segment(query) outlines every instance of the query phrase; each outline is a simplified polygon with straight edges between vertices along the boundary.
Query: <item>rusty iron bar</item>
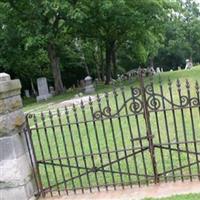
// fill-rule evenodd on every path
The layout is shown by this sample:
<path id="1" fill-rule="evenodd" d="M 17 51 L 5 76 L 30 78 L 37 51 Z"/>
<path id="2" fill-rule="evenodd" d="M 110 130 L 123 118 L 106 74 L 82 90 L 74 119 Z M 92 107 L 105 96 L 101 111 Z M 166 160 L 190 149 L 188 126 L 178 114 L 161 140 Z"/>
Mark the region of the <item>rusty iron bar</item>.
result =
<path id="1" fill-rule="evenodd" d="M 177 81 L 176 85 L 177 91 L 173 89 L 171 80 L 168 81 L 168 87 L 166 95 L 160 78 L 158 88 L 155 87 L 152 80 L 146 84 L 146 79 L 147 71 L 140 68 L 137 72 L 139 83 L 139 87 L 130 87 L 131 96 L 128 96 L 123 87 L 119 89 L 114 88 L 112 92 L 103 94 L 104 96 L 97 95 L 97 99 L 96 104 L 90 97 L 87 107 L 82 101 L 78 110 L 75 104 L 70 110 L 66 107 L 62 110 L 43 112 L 39 115 L 35 113 L 29 113 L 26 117 L 26 127 L 24 131 L 25 137 L 28 147 L 31 163 L 33 167 L 38 193 L 44 197 L 48 192 L 52 197 L 55 191 L 60 195 L 63 190 L 68 196 L 72 190 L 76 194 L 80 192 L 84 193 L 86 189 L 92 192 L 95 190 L 100 191 L 103 189 L 108 190 L 111 186 L 115 191 L 120 184 L 122 188 L 128 185 L 131 187 L 135 184 L 139 186 L 143 184 L 157 183 L 161 181 L 175 181 L 180 179 L 183 181 L 188 178 L 192 181 L 194 177 L 200 178 L 200 153 L 198 148 L 199 138 L 197 134 L 196 126 L 200 117 L 200 89 L 197 81 L 195 85 L 196 96 L 191 91 L 191 87 L 188 81 L 186 81 L 186 96 L 182 91 L 180 81 Z M 178 94 L 178 104 L 174 97 L 175 92 Z M 186 124 L 186 117 L 189 117 L 189 125 Z M 164 119 L 162 123 L 159 118 L 160 116 Z M 190 134 L 188 134 L 188 128 L 190 128 Z M 193 115 L 196 110 L 197 116 Z M 196 171 L 192 170 L 195 166 Z M 183 160 L 183 154 L 186 160 Z"/>
<path id="2" fill-rule="evenodd" d="M 144 119 L 145 119 L 146 129 L 147 138 L 149 138 L 148 143 L 149 141 L 149 150 L 151 158 L 152 164 L 154 175 L 154 182 L 155 184 L 159 182 L 159 178 L 158 174 L 157 165 L 155 154 L 155 149 L 153 141 L 153 136 L 151 128 L 150 116 L 148 108 L 147 101 L 146 92 L 144 82 L 144 71 L 141 69 L 140 68 L 138 72 L 140 85 L 142 99 L 143 103 Z"/>

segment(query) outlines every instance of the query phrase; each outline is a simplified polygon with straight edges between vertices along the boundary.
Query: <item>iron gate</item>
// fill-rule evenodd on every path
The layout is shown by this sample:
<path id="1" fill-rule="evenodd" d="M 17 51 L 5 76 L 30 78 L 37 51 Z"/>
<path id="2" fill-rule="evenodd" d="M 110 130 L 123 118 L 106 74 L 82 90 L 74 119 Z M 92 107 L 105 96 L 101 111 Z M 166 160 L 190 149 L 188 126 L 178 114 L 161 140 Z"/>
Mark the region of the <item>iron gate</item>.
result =
<path id="1" fill-rule="evenodd" d="M 199 160 L 200 152 L 199 148 L 200 136 L 200 91 L 198 82 L 195 83 L 194 90 L 190 90 L 190 83 L 186 80 L 186 87 L 181 87 L 181 83 L 178 79 L 175 85 L 169 80 L 167 86 L 162 85 L 160 78 L 157 84 L 153 84 L 153 81 L 145 83 L 144 80 L 145 71 L 141 69 L 138 73 L 139 77 L 139 87 L 132 87 L 127 90 L 122 87 L 95 97 L 89 97 L 88 101 L 81 101 L 80 105 L 69 105 L 64 108 L 60 108 L 46 112 L 27 114 L 27 123 L 26 136 L 38 190 L 38 194 L 45 196 L 46 193 L 54 194 L 58 192 L 59 196 L 64 190 L 68 195 L 71 191 L 75 193 L 98 190 L 121 187 L 154 183 L 190 179 L 196 178 L 200 179 L 200 165 Z"/>

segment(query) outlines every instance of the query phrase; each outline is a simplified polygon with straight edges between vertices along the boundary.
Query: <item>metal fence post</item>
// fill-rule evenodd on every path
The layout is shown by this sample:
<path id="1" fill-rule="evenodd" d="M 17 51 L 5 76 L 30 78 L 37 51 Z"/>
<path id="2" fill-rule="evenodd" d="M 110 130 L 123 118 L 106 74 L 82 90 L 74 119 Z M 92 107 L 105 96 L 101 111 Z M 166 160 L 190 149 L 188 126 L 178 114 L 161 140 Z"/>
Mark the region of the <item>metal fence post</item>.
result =
<path id="1" fill-rule="evenodd" d="M 149 115 L 148 104 L 146 94 L 145 86 L 144 81 L 145 71 L 141 69 L 138 70 L 138 75 L 140 84 L 141 94 L 143 106 L 144 114 L 145 123 L 146 127 L 146 132 L 149 144 L 149 150 L 151 158 L 152 164 L 154 175 L 154 183 L 158 183 L 159 182 L 159 178 L 158 175 L 156 159 L 155 154 L 155 150 L 153 140 L 153 135 L 151 130 L 150 113 Z"/>

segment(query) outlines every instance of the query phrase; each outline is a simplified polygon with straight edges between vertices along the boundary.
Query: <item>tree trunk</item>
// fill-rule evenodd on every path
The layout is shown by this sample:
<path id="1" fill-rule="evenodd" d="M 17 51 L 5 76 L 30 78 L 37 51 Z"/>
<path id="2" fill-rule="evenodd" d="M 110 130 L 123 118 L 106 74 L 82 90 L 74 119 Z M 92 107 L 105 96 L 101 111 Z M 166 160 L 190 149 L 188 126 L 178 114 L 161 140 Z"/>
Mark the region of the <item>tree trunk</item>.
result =
<path id="1" fill-rule="evenodd" d="M 55 93 L 58 94 L 64 92 L 63 82 L 62 81 L 60 69 L 60 60 L 58 56 L 56 54 L 55 45 L 54 45 L 51 43 L 49 43 L 48 48 L 48 55 L 51 65 L 53 76 L 55 89 Z"/>
<path id="2" fill-rule="evenodd" d="M 84 63 L 84 65 L 85 71 L 88 77 L 90 74 L 89 69 L 87 64 L 85 60 L 85 57 L 83 61 Z"/>
<path id="3" fill-rule="evenodd" d="M 155 57 L 151 56 L 150 55 L 149 62 L 150 67 L 153 67 L 154 69 L 154 58 Z"/>
<path id="4" fill-rule="evenodd" d="M 101 80 L 100 66 L 99 63 L 96 63 L 96 75 L 99 81 Z"/>
<path id="5" fill-rule="evenodd" d="M 106 69 L 105 73 L 106 77 L 105 83 L 106 85 L 110 83 L 111 79 L 111 73 L 112 57 L 112 53 L 114 45 L 114 42 L 107 42 L 106 45 L 106 67 L 105 71 Z"/>
<path id="6" fill-rule="evenodd" d="M 101 45 L 100 47 L 100 64 L 101 78 L 102 81 L 105 81 L 104 75 L 105 77 L 105 71 L 104 62 L 103 49 Z"/>
<path id="7" fill-rule="evenodd" d="M 117 70 L 116 57 L 116 52 L 115 43 L 114 46 L 112 50 L 112 59 L 113 71 L 113 75 L 114 79 L 117 79 Z"/>
<path id="8" fill-rule="evenodd" d="M 36 88 L 35 90 L 34 84 L 32 79 L 30 79 L 32 92 L 33 92 L 34 97 L 38 96 L 37 95 Z"/>

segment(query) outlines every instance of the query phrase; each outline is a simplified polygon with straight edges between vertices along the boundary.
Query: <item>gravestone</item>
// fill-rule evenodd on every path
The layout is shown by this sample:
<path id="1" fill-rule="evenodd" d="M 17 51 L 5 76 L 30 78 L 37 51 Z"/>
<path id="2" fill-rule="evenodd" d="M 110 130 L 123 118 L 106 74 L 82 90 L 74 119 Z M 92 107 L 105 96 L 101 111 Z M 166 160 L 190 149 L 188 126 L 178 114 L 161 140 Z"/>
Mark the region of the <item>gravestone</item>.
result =
<path id="1" fill-rule="evenodd" d="M 160 73 L 161 72 L 159 67 L 156 68 L 156 73 Z"/>
<path id="2" fill-rule="evenodd" d="M 150 75 L 154 75 L 155 73 L 155 71 L 153 67 L 148 67 L 147 69 L 147 73 Z"/>
<path id="3" fill-rule="evenodd" d="M 48 98 L 52 97 L 52 94 L 50 94 L 48 88 L 47 81 L 45 77 L 42 77 L 37 79 L 37 84 L 39 96 L 37 96 L 37 101 L 47 100 Z"/>
<path id="4" fill-rule="evenodd" d="M 84 79 L 85 83 L 85 87 L 84 90 L 85 88 L 84 93 L 86 94 L 90 94 L 95 92 L 95 90 L 92 82 L 92 78 L 89 76 L 88 76 Z"/>
<path id="5" fill-rule="evenodd" d="M 30 98 L 30 94 L 29 90 L 28 90 L 23 91 L 25 92 L 25 96 L 28 98 Z"/>
<path id="6" fill-rule="evenodd" d="M 178 68 L 178 71 L 182 70 L 181 69 L 180 65 Z"/>
<path id="7" fill-rule="evenodd" d="M 96 77 L 95 82 L 96 85 L 100 82 L 98 78 L 97 79 Z"/>
<path id="8" fill-rule="evenodd" d="M 53 86 L 50 86 L 49 89 L 50 93 L 52 96 L 55 95 L 55 91 Z"/>
<path id="9" fill-rule="evenodd" d="M 83 88 L 85 87 L 85 83 L 84 80 L 80 80 L 80 87 Z"/>
<path id="10" fill-rule="evenodd" d="M 137 72 L 135 69 L 133 69 L 129 71 L 126 73 L 128 75 L 128 79 L 130 79 L 130 78 L 135 76 Z"/>
<path id="11" fill-rule="evenodd" d="M 161 68 L 161 72 L 164 72 L 163 68 Z"/>
<path id="12" fill-rule="evenodd" d="M 185 70 L 190 69 L 194 66 L 193 65 L 192 62 L 188 59 L 186 59 L 186 65 Z"/>

